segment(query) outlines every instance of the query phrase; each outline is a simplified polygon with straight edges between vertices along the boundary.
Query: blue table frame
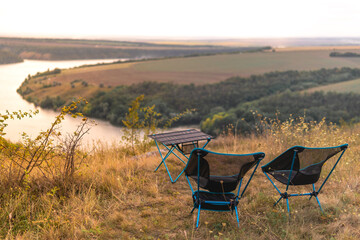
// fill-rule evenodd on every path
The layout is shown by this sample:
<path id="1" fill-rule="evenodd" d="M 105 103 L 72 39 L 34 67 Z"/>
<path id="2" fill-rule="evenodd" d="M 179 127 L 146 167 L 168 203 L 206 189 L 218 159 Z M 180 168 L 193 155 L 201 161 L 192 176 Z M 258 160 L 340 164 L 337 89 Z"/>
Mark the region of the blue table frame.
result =
<path id="1" fill-rule="evenodd" d="M 186 149 L 187 147 L 195 148 L 199 147 L 199 141 L 206 141 L 202 147 L 205 148 L 210 141 L 215 138 L 196 129 L 188 129 L 186 130 L 169 132 L 149 135 L 150 138 L 154 139 L 161 158 L 162 160 L 158 166 L 155 170 L 155 173 L 163 163 L 169 176 L 171 182 L 175 183 L 183 173 L 184 168 L 174 180 L 165 162 L 168 157 L 172 154 L 185 164 L 186 164 L 189 158 L 186 154 L 190 154 L 191 151 L 187 152 Z M 159 143 L 167 149 L 167 153 L 163 156 L 163 155 L 159 146 Z M 175 151 L 175 150 L 187 159 L 184 161 Z"/>

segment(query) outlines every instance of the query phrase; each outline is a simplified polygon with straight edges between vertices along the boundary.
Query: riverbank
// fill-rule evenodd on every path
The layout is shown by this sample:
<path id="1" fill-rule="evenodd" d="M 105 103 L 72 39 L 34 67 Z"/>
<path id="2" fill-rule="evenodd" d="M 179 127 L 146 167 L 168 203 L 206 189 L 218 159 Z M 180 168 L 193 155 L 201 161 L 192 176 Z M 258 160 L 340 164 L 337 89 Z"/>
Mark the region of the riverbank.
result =
<path id="1" fill-rule="evenodd" d="M 111 62 L 118 61 L 118 59 L 97 59 L 95 60 L 63 61 L 46 61 L 26 60 L 21 63 L 10 64 L 4 65 L 0 65 L 0 86 L 0 109 L 2 109 L 1 114 L 5 114 L 5 110 L 11 111 L 21 111 L 25 112 L 30 110 L 34 111 L 39 110 L 39 113 L 31 119 L 16 120 L 11 120 L 8 127 L 6 129 L 6 138 L 15 142 L 22 139 L 22 133 L 25 132 L 34 137 L 39 131 L 48 127 L 50 123 L 54 121 L 56 116 L 59 113 L 52 110 L 39 108 L 23 99 L 16 91 L 21 84 L 28 75 L 34 75 L 38 72 L 48 71 L 46 69 L 63 68 L 70 68 L 87 64 L 94 64 L 104 62 Z M 113 126 L 108 122 L 96 119 L 97 125 L 93 127 L 92 131 L 86 136 L 87 142 L 91 143 L 100 139 L 106 143 L 118 142 L 121 140 L 122 132 L 121 128 Z M 62 128 L 71 132 L 75 129 L 73 129 L 77 124 L 77 120 L 70 117 L 63 122 Z"/>

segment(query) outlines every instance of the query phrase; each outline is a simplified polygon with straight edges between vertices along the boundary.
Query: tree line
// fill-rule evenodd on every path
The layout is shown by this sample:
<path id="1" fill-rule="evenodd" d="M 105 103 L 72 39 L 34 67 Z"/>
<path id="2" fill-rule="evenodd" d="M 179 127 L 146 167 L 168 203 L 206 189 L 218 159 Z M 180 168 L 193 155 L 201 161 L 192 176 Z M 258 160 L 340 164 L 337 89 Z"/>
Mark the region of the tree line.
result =
<path id="1" fill-rule="evenodd" d="M 331 57 L 360 57 L 360 54 L 359 53 L 351 52 L 347 52 L 343 53 L 339 52 L 332 52 L 328 55 Z"/>
<path id="2" fill-rule="evenodd" d="M 304 117 L 307 122 L 313 121 L 320 122 L 324 117 L 327 122 L 338 123 L 348 123 L 348 124 L 360 122 L 360 94 L 350 93 L 322 92 L 306 93 L 286 91 L 285 92 L 269 96 L 255 101 L 242 104 L 228 110 L 219 109 L 201 122 L 201 129 L 206 132 L 211 134 L 216 135 L 225 130 L 230 125 L 239 132 L 244 133 L 250 133 L 255 131 L 260 121 L 268 119 L 276 119 L 282 122 L 286 120 L 291 116 L 293 118 Z"/>

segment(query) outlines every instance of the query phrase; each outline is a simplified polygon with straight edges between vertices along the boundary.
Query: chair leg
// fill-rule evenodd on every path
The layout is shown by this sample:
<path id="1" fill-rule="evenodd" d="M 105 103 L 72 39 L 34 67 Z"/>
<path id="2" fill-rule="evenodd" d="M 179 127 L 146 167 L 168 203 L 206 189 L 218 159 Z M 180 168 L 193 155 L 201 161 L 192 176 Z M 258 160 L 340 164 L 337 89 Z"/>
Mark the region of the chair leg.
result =
<path id="1" fill-rule="evenodd" d="M 196 228 L 198 228 L 199 224 L 200 213 L 201 209 L 201 204 L 199 204 L 198 211 L 197 220 L 196 224 Z"/>
<path id="2" fill-rule="evenodd" d="M 191 215 L 195 209 L 195 205 L 191 211 Z"/>
<path id="3" fill-rule="evenodd" d="M 240 228 L 239 222 L 238 209 L 236 205 L 235 207 L 236 218 L 237 220 L 238 228 Z"/>
<path id="4" fill-rule="evenodd" d="M 289 199 L 287 198 L 286 197 L 287 209 L 289 215 L 290 217 L 290 210 L 289 203 Z"/>
<path id="5" fill-rule="evenodd" d="M 315 184 L 312 184 L 313 192 L 317 191 L 315 189 Z M 311 199 L 313 195 L 310 195 L 309 201 L 310 199 L 311 201 Z"/>
<path id="6" fill-rule="evenodd" d="M 324 213 L 323 209 L 322 208 L 319 200 L 317 196 L 318 194 L 318 192 L 316 192 L 315 185 L 316 184 L 312 184 L 313 190 L 313 195 L 312 193 L 309 199 L 309 200 L 313 197 L 311 196 L 315 196 L 316 199 L 322 213 Z"/>
<path id="7" fill-rule="evenodd" d="M 275 207 L 280 201 L 283 197 L 281 196 L 273 206 Z"/>
<path id="8" fill-rule="evenodd" d="M 323 209 L 322 208 L 319 200 L 317 196 L 315 196 L 318 204 L 322 213 L 324 213 Z"/>

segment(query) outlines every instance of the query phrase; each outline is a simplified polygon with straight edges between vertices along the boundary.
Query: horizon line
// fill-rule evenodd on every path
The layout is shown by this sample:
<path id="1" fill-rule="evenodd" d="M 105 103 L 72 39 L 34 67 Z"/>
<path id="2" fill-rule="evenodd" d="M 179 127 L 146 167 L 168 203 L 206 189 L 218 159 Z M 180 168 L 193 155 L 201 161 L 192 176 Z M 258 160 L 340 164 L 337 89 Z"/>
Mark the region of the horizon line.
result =
<path id="1" fill-rule="evenodd" d="M 55 36 L 43 35 L 32 35 L 10 34 L 0 34 L 0 38 L 22 38 L 27 39 L 25 38 L 40 39 L 70 39 L 75 40 L 79 39 L 90 40 L 96 39 L 97 40 L 148 40 L 156 41 L 154 40 L 167 40 L 174 41 L 178 40 L 187 41 L 208 41 L 231 40 L 296 40 L 300 39 L 304 40 L 311 39 L 311 40 L 318 39 L 339 39 L 337 40 L 344 39 L 360 39 L 360 36 L 314 36 L 309 36 L 287 37 L 243 37 L 221 36 L 198 37 L 180 36 L 176 37 L 170 36 L 89 36 L 91 35 L 83 36 L 74 36 L 62 35 L 64 36 L 59 35 Z"/>

